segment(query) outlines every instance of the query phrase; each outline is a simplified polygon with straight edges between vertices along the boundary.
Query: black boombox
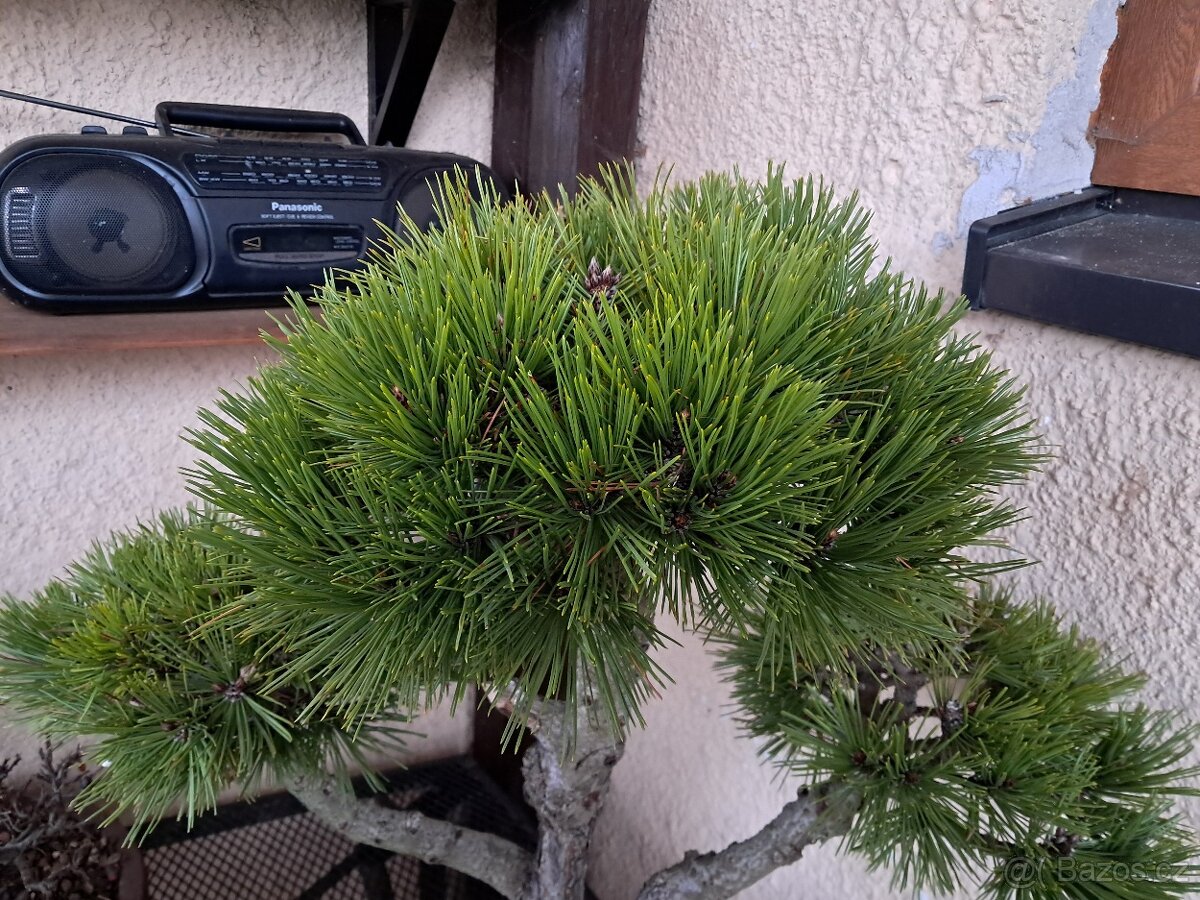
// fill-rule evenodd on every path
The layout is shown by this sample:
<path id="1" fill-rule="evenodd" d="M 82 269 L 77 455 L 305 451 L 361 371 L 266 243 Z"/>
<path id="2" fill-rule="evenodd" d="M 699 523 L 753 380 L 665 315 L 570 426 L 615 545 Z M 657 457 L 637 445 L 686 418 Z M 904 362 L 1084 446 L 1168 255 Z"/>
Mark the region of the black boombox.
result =
<path id="1" fill-rule="evenodd" d="M 384 225 L 399 229 L 398 206 L 423 229 L 436 222 L 435 198 L 447 173 L 462 170 L 477 197 L 488 183 L 501 190 L 492 173 L 476 161 L 453 155 L 365 145 L 352 120 L 340 114 L 204 104 L 162 103 L 156 109 L 157 136 L 135 126 L 110 136 L 99 126 L 87 126 L 80 135 L 47 135 L 21 140 L 0 154 L 0 282 L 24 305 L 56 313 L 278 304 L 289 287 L 304 293 L 324 281 L 327 269 L 354 269 Z M 214 137 L 176 130 L 179 125 L 274 133 L 343 135 L 350 143 Z"/>

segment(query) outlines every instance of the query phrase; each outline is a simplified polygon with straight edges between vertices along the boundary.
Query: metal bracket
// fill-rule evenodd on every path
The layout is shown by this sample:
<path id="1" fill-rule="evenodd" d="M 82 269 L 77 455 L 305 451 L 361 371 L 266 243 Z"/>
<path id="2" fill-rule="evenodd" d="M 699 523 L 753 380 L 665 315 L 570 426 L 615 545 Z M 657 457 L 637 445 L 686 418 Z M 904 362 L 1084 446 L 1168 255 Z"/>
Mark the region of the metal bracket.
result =
<path id="1" fill-rule="evenodd" d="M 455 6 L 454 0 L 367 0 L 368 54 L 369 144 L 405 146 L 431 72 Z"/>

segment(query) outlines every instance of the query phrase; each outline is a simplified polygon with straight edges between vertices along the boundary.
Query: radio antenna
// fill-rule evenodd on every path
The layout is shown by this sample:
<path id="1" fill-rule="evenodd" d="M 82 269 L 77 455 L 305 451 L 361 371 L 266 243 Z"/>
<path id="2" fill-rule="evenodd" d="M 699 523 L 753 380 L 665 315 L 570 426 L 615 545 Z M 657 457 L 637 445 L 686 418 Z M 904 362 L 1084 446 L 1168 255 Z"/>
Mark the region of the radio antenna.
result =
<path id="1" fill-rule="evenodd" d="M 122 115 L 33 96 L 8 90 L 0 89 L 0 97 L 65 111 L 79 113 L 157 130 L 157 124 L 152 121 Z M 171 129 L 177 134 L 195 137 L 209 137 L 203 133 L 176 127 Z"/>

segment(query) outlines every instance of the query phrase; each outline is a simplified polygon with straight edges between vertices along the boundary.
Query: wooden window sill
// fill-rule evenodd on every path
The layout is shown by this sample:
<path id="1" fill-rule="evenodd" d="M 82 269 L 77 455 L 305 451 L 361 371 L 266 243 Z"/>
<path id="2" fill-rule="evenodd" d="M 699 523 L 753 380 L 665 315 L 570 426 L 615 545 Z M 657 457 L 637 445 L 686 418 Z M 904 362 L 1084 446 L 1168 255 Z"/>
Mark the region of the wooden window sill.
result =
<path id="1" fill-rule="evenodd" d="M 282 317 L 287 311 L 285 307 L 157 312 L 134 313 L 54 315 L 30 310 L 15 303 L 0 291 L 0 356 L 39 355 L 87 351 L 117 351 L 162 348 L 260 344 L 262 330 L 278 335 L 280 330 L 271 317 Z"/>

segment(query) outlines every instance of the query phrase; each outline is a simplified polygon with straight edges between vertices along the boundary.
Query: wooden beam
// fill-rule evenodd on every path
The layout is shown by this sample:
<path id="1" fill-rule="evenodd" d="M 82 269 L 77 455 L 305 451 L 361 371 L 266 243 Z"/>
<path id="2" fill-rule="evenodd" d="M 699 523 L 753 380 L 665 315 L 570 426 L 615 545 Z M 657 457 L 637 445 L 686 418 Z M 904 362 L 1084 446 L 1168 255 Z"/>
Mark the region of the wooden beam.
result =
<path id="1" fill-rule="evenodd" d="M 573 191 L 578 174 L 594 174 L 601 164 L 634 158 L 635 150 L 648 0 L 498 0 L 492 168 L 506 185 L 531 193 L 562 184 Z"/>
<path id="2" fill-rule="evenodd" d="M 531 193 L 563 185 L 573 193 L 579 174 L 594 174 L 601 164 L 633 159 L 635 153 L 645 33 L 650 0 L 498 0 L 492 159 L 491 167 L 508 189 Z M 525 734 L 516 750 L 501 754 L 501 736 L 507 720 L 484 701 L 474 713 L 473 757 L 515 800 L 522 801 L 520 755 L 530 738 Z"/>
<path id="3" fill-rule="evenodd" d="M 1090 135 L 1096 149 L 1092 177 L 1094 184 L 1200 196 L 1200 175 L 1195 164 L 1200 137 L 1200 83 L 1196 76 L 1200 61 L 1200 3 L 1195 0 L 1131 0 L 1118 11 L 1118 35 L 1109 52 L 1102 74 L 1099 104 L 1092 117 Z"/>

